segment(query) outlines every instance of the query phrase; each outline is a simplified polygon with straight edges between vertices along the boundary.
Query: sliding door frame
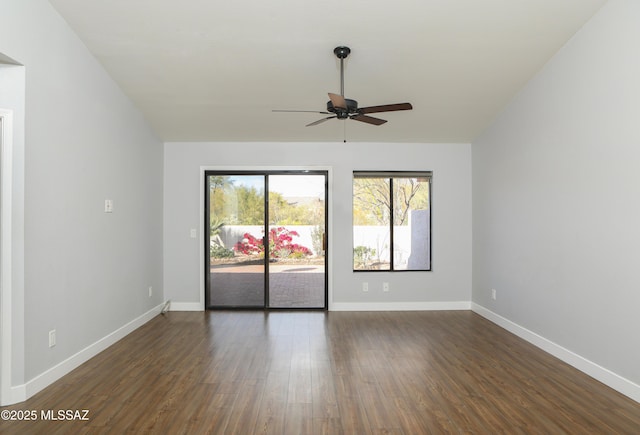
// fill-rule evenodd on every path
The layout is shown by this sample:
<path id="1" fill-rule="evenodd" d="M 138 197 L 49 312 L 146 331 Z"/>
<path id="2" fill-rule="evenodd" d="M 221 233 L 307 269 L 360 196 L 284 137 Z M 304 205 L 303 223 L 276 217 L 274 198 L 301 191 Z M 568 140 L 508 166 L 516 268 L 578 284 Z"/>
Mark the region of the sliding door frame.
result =
<path id="1" fill-rule="evenodd" d="M 329 198 L 331 183 L 331 168 L 324 167 L 201 167 L 201 220 L 200 224 L 201 232 L 201 280 L 200 305 L 202 310 L 316 310 L 328 310 L 330 303 L 331 284 L 330 276 L 331 228 Z M 324 252 L 324 307 L 269 307 L 269 254 L 267 248 L 265 252 L 264 287 L 264 307 L 252 306 L 243 307 L 227 306 L 212 306 L 209 296 L 211 281 L 209 246 L 210 242 L 209 234 L 210 200 L 208 180 L 209 175 L 248 176 L 264 176 L 265 181 L 264 186 L 265 191 L 264 200 L 265 210 L 264 235 L 268 237 L 270 221 L 269 210 L 269 175 L 324 175 L 324 230 L 325 235 Z"/>

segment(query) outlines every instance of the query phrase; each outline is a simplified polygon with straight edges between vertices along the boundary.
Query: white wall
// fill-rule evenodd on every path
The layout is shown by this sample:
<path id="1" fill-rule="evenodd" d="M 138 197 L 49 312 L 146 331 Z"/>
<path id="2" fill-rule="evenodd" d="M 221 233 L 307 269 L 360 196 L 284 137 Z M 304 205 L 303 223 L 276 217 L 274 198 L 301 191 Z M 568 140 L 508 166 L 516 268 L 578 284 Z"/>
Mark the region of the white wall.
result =
<path id="1" fill-rule="evenodd" d="M 12 115 L 4 117 L 2 152 L 0 159 L 1 165 L 2 191 L 0 195 L 2 202 L 2 255 L 1 300 L 0 315 L 2 319 L 1 329 L 2 375 L 0 379 L 1 404 L 10 401 L 9 387 L 14 383 L 20 383 L 24 376 L 24 221 L 24 137 L 25 71 L 24 66 L 16 65 L 14 60 L 0 54 L 6 63 L 0 63 L 0 109 Z"/>
<path id="2" fill-rule="evenodd" d="M 166 143 L 165 147 L 164 190 L 164 271 L 165 295 L 172 303 L 197 305 L 201 298 L 202 263 L 200 257 L 203 244 L 201 240 L 201 167 L 230 168 L 294 168 L 316 166 L 330 169 L 329 220 L 330 276 L 331 282 L 330 309 L 420 309 L 432 304 L 465 301 L 469 306 L 471 282 L 471 192 L 470 177 L 471 153 L 469 144 L 298 143 Z M 433 272 L 379 273 L 353 273 L 352 268 L 352 170 L 433 170 L 433 241 L 432 248 Z M 190 228 L 197 228 L 200 237 L 194 240 L 189 237 Z M 382 293 L 382 281 L 390 282 L 391 292 Z M 361 292 L 363 280 L 369 282 L 369 293 Z"/>
<path id="3" fill-rule="evenodd" d="M 473 301 L 496 314 L 593 363 L 636 384 L 636 398 L 640 381 L 639 311 L 640 303 L 640 98 L 640 2 L 629 0 L 612 0 L 589 22 L 573 38 L 521 92 L 487 131 L 473 143 Z M 490 288 L 497 289 L 497 300 L 490 299 Z"/>
<path id="4" fill-rule="evenodd" d="M 26 85 L 24 143 L 18 153 L 24 152 L 24 191 L 16 193 L 24 198 L 24 288 L 14 286 L 13 291 L 17 299 L 24 298 L 24 310 L 13 313 L 24 325 L 24 352 L 21 361 L 15 361 L 13 384 L 29 383 L 56 367 L 62 362 L 160 305 L 162 300 L 162 144 L 154 136 L 141 116 L 66 24 L 45 0 L 3 0 L 0 16 L 0 52 L 26 66 Z M 48 332 L 52 328 L 57 330 L 57 345 L 50 349 L 48 345 Z M 105 214 L 103 210 L 105 198 L 114 199 L 114 214 Z M 14 337 L 14 349 L 19 349 L 21 337 Z M 154 297 L 148 298 L 148 286 L 154 286 Z"/>

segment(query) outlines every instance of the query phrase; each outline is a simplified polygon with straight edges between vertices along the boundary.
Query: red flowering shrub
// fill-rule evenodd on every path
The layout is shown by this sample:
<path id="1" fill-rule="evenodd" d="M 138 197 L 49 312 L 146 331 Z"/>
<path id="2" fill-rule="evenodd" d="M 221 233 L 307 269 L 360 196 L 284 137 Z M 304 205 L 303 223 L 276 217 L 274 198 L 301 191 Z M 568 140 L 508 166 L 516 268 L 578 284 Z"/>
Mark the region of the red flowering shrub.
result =
<path id="1" fill-rule="evenodd" d="M 252 255 L 262 253 L 264 252 L 263 240 L 255 238 L 254 236 L 249 233 L 245 233 L 242 240 L 236 243 L 233 248 L 235 251 L 247 255 Z"/>
<path id="2" fill-rule="evenodd" d="M 306 247 L 298 244 L 292 243 L 294 236 L 299 238 L 299 234 L 295 231 L 288 230 L 282 226 L 277 228 L 272 228 L 269 232 L 269 249 L 271 258 L 285 258 L 291 256 L 298 257 L 311 255 L 312 251 Z M 247 255 L 263 254 L 264 250 L 263 239 L 259 239 L 248 233 L 243 234 L 243 240 L 236 243 L 233 249 L 237 252 Z"/>

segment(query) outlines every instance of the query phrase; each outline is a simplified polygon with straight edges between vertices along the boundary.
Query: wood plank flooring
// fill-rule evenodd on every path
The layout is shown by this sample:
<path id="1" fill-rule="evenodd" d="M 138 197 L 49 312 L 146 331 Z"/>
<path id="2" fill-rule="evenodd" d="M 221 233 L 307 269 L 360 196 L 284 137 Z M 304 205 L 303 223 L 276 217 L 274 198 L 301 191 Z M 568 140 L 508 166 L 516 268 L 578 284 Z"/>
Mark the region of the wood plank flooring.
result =
<path id="1" fill-rule="evenodd" d="M 435 434 L 458 433 L 493 434 L 640 434 L 640 405 L 469 311 L 435 312 L 254 312 L 171 312 L 153 320 L 24 403 L 1 409 L 12 411 L 37 411 L 38 421 L 0 421 L 0 434 L 117 434 L 132 433 L 185 434 Z M 89 410 L 88 421 L 47 421 L 40 418 L 42 411 L 77 410 Z"/>

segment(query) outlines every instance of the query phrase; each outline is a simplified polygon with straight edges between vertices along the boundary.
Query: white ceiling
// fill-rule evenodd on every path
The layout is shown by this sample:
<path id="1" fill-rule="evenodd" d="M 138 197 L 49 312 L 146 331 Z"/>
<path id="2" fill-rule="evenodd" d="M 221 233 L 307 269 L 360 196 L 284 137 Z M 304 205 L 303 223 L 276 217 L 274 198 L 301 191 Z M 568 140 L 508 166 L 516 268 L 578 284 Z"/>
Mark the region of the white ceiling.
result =
<path id="1" fill-rule="evenodd" d="M 49 0 L 146 117 L 159 137 L 165 141 L 338 141 L 371 142 L 470 142 L 484 129 L 514 95 L 607 0 L 315 0 Z M 273 113 L 272 109 L 326 110 L 327 92 L 340 93 L 339 63 L 332 50 L 339 45 L 347 45 L 353 50 L 345 63 L 345 97 L 357 100 L 360 107 L 411 101 L 415 110 L 373 115 L 390 121 L 380 127 L 355 121 L 332 120 L 313 127 L 304 126 L 324 116 L 311 113 Z"/>

